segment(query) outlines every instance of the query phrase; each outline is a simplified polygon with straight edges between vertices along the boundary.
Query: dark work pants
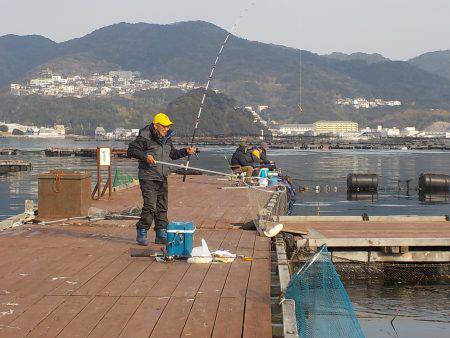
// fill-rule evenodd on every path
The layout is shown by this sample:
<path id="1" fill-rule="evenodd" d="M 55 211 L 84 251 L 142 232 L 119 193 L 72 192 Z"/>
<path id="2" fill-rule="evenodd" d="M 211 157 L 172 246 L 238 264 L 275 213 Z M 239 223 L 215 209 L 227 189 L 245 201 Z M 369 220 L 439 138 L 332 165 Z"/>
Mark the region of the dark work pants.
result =
<path id="1" fill-rule="evenodd" d="M 139 181 L 143 199 L 143 205 L 141 213 L 141 218 L 136 225 L 137 228 L 143 228 L 148 230 L 154 221 L 155 225 L 154 229 L 167 228 L 168 220 L 167 216 L 168 200 L 168 184 L 167 179 L 159 181 L 140 179 Z"/>

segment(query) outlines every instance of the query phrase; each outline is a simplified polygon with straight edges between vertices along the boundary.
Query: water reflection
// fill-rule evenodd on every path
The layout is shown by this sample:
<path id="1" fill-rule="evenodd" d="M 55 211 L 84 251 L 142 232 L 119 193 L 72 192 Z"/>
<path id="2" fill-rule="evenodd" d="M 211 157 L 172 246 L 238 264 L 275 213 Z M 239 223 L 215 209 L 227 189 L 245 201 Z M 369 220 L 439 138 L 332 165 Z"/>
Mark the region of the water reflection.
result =
<path id="1" fill-rule="evenodd" d="M 449 310 L 449 300 L 448 284 L 438 285 L 403 285 L 395 284 L 389 285 L 374 282 L 363 284 L 359 283 L 347 284 L 345 286 L 353 305 L 356 314 L 367 337 L 447 337 L 450 331 Z"/>
<path id="2" fill-rule="evenodd" d="M 425 204 L 434 204 L 449 203 L 450 201 L 450 197 L 448 192 L 420 192 L 419 195 L 419 201 Z"/>
<path id="3" fill-rule="evenodd" d="M 363 201 L 376 202 L 378 199 L 378 193 L 374 192 L 356 192 L 348 191 L 347 194 L 347 200 L 350 201 Z"/>

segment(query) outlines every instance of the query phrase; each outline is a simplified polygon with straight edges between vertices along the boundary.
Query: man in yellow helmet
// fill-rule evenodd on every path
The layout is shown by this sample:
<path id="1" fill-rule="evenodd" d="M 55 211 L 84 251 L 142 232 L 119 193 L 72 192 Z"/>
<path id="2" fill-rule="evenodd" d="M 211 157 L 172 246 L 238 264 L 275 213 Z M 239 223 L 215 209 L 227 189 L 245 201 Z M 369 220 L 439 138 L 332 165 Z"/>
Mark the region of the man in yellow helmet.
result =
<path id="1" fill-rule="evenodd" d="M 141 129 L 136 139 L 129 144 L 128 152 L 128 156 L 139 160 L 139 167 L 138 176 L 143 199 L 143 206 L 140 219 L 136 224 L 137 234 L 136 240 L 139 245 L 148 245 L 147 236 L 148 231 L 153 222 L 155 223 L 155 243 L 160 244 L 166 244 L 166 230 L 168 222 L 167 214 L 168 202 L 168 186 L 167 177 L 170 172 L 169 167 L 156 162 L 159 161 L 168 162 L 171 160 L 176 160 L 194 153 L 195 149 L 191 147 L 184 148 L 178 150 L 174 148 L 171 138 L 175 133 L 169 128 L 173 124 L 168 116 L 162 113 L 155 114 L 155 116 L 152 123 Z"/>

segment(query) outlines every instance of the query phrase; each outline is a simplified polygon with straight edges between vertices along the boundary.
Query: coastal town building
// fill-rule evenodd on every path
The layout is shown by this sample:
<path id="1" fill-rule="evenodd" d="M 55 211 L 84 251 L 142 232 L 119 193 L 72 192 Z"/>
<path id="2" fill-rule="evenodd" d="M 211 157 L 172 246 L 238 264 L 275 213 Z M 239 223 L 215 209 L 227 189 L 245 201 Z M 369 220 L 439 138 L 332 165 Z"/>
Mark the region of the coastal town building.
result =
<path id="1" fill-rule="evenodd" d="M 388 137 L 399 137 L 400 135 L 400 130 L 398 128 L 394 127 L 392 128 L 387 128 L 386 131 Z"/>
<path id="2" fill-rule="evenodd" d="M 314 132 L 317 134 L 336 134 L 341 133 L 358 132 L 358 123 L 351 121 L 318 121 L 314 123 Z"/>
<path id="3" fill-rule="evenodd" d="M 312 124 L 283 124 L 278 127 L 278 133 L 282 135 L 301 135 L 309 132 L 310 133 L 314 131 L 314 125 Z"/>
<path id="4" fill-rule="evenodd" d="M 409 137 L 413 137 L 420 133 L 419 132 L 415 127 L 407 127 L 403 129 L 401 133 L 403 135 L 401 136 Z"/>
<path id="5" fill-rule="evenodd" d="M 99 126 L 95 128 L 94 134 L 96 138 L 104 138 L 106 135 L 106 131 L 103 127 Z"/>

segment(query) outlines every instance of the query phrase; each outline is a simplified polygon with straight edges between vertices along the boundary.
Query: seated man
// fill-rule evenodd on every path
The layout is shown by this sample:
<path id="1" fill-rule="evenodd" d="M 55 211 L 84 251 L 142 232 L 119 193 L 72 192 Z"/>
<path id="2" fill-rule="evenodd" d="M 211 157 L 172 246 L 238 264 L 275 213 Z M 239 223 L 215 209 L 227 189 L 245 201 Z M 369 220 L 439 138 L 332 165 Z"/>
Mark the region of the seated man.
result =
<path id="1" fill-rule="evenodd" d="M 259 167 L 259 163 L 254 162 L 251 156 L 248 155 L 247 150 L 248 148 L 246 144 L 240 144 L 234 153 L 231 159 L 231 168 L 235 173 L 246 172 L 246 182 L 250 182 L 254 169 Z"/>
<path id="2" fill-rule="evenodd" d="M 260 155 L 261 164 L 266 167 L 270 169 L 268 170 L 272 170 L 276 169 L 275 162 L 267 159 L 267 149 L 269 149 L 269 146 L 267 142 L 262 142 L 258 148 Z"/>

